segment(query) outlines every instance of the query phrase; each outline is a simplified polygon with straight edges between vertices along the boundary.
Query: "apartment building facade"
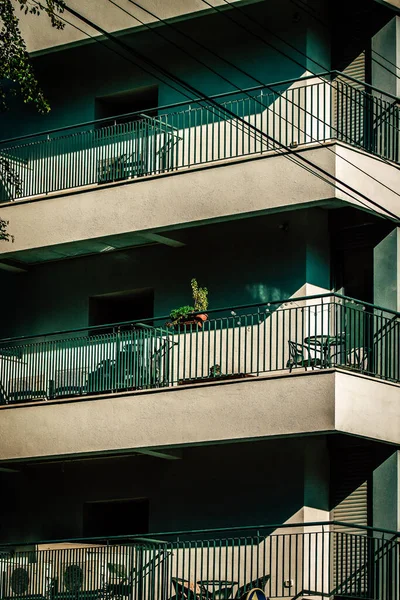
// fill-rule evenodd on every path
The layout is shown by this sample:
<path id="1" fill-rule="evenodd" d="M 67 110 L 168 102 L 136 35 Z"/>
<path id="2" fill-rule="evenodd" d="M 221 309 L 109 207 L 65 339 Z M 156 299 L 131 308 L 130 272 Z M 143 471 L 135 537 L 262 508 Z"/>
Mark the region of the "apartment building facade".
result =
<path id="1" fill-rule="evenodd" d="M 53 109 L 45 118 L 17 101 L 1 119 L 0 151 L 15 175 L 12 182 L 0 174 L 0 217 L 6 220 L 15 242 L 0 241 L 0 265 L 3 287 L 0 329 L 0 593 L 2 598 L 97 598 L 101 592 L 120 598 L 240 598 L 252 587 L 261 587 L 268 597 L 349 597 L 388 600 L 399 598 L 400 445 L 400 240 L 399 213 L 400 114 L 398 102 L 400 19 L 396 2 L 303 0 L 164 3 L 104 2 L 100 7 L 70 2 L 64 32 L 47 31 L 40 19 L 23 23 L 36 70 Z M 170 310 L 192 303 L 190 281 L 194 278 L 209 290 L 207 317 L 171 323 Z"/>

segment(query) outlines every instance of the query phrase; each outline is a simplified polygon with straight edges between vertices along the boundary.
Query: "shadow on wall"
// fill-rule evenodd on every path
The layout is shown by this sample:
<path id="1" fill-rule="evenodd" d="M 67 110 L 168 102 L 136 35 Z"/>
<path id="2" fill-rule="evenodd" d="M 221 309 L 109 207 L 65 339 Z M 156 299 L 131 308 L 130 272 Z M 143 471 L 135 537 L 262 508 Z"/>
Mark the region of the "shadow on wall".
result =
<path id="1" fill-rule="evenodd" d="M 1 337 L 38 334 L 87 326 L 89 315 L 89 297 L 117 293 L 147 288 L 154 291 L 154 316 L 168 315 L 172 309 L 191 302 L 190 281 L 192 276 L 209 289 L 210 309 L 289 298 L 298 292 L 305 282 L 327 289 L 329 285 L 329 236 L 327 232 L 327 213 L 320 208 L 286 213 L 284 219 L 279 215 L 264 216 L 166 232 L 173 239 L 180 241 L 185 246 L 176 248 L 157 245 L 31 266 L 27 273 L 10 275 L 7 296 L 2 302 L 14 307 L 15 317 L 1 323 Z M 308 278 L 316 256 L 320 263 Z M 282 231 L 281 224 L 290 222 L 288 231 Z M 322 240 L 321 231 L 327 233 Z"/>

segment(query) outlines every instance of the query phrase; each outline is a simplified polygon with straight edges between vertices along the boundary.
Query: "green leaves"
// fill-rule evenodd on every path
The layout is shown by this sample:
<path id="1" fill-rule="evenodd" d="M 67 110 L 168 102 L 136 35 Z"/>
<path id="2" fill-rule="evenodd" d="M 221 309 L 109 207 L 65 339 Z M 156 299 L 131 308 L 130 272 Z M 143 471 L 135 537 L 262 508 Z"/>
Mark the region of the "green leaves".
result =
<path id="1" fill-rule="evenodd" d="M 25 103 L 32 103 L 41 114 L 50 112 L 50 107 L 36 78 L 25 43 L 19 28 L 19 20 L 15 13 L 15 6 L 19 5 L 25 14 L 30 14 L 38 16 L 43 12 L 48 16 L 53 27 L 57 29 L 64 29 L 64 22 L 59 18 L 57 13 L 62 13 L 64 8 L 64 0 L 47 0 L 43 3 L 32 0 L 29 4 L 27 0 L 0 0 L 0 110 L 7 110 L 9 103 L 10 97 L 15 96 L 16 92 L 20 93 Z"/>
<path id="2" fill-rule="evenodd" d="M 192 292 L 194 303 L 194 308 L 195 312 L 199 312 L 206 311 L 208 307 L 208 289 L 204 287 L 204 288 L 198 286 L 197 280 L 194 277 L 191 281 Z"/>
<path id="3" fill-rule="evenodd" d="M 9 222 L 2 219 L 0 219 L 0 240 L 9 241 L 14 241 L 14 237 L 7 232 L 7 227 L 9 223 Z"/>
<path id="4" fill-rule="evenodd" d="M 170 314 L 170 318 L 171 318 L 173 324 L 177 323 L 181 320 L 185 319 L 189 315 L 194 312 L 194 307 L 192 306 L 186 305 L 175 309 L 173 309 Z"/>

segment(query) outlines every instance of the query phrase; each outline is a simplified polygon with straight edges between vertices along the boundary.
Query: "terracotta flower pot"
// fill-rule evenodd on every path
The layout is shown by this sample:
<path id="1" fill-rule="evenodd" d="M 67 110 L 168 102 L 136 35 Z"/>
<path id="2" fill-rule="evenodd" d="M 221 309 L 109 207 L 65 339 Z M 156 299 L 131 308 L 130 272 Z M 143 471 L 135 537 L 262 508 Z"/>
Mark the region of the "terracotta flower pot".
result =
<path id="1" fill-rule="evenodd" d="M 200 322 L 202 327 L 202 323 L 208 320 L 208 315 L 206 314 L 197 314 L 195 317 L 195 319 L 199 321 L 199 325 L 200 327 Z"/>

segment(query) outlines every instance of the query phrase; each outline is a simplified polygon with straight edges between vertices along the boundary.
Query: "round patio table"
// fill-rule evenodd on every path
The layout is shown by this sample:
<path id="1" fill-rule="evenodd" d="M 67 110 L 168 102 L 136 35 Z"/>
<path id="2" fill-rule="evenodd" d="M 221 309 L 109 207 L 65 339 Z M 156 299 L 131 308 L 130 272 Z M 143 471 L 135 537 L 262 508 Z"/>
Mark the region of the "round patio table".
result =
<path id="1" fill-rule="evenodd" d="M 339 348 L 339 353 L 341 348 L 345 345 L 346 341 L 346 336 L 343 332 L 333 336 L 327 335 L 315 335 L 304 338 L 304 345 L 308 348 L 321 353 L 321 360 L 322 366 L 327 367 L 331 366 L 331 359 L 330 352 L 332 348 Z"/>

